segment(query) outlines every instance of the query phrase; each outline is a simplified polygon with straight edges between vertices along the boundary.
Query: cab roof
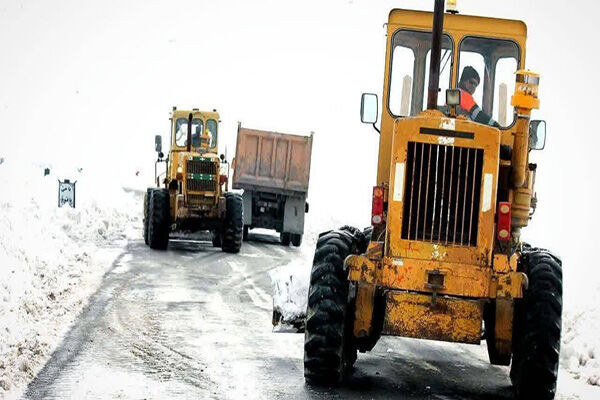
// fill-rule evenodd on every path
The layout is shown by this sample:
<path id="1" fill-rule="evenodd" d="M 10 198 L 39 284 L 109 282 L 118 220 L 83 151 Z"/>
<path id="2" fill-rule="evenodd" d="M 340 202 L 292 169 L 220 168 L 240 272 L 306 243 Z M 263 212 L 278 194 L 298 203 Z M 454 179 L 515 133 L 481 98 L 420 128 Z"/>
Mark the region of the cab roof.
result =
<path id="1" fill-rule="evenodd" d="M 460 14 L 444 13 L 444 32 L 461 36 L 466 34 L 517 39 L 520 42 L 525 42 L 527 34 L 527 27 L 524 21 L 465 15 Z M 392 9 L 389 14 L 388 24 L 397 27 L 404 27 L 430 31 L 432 29 L 433 13 L 431 12 L 403 9 Z"/>
<path id="2" fill-rule="evenodd" d="M 172 112 L 172 116 L 174 119 L 181 118 L 188 118 L 191 112 L 194 118 L 199 118 L 207 120 L 212 119 L 219 121 L 219 116 L 218 112 L 214 111 L 201 111 L 197 109 L 190 110 L 186 110 L 174 109 Z"/>

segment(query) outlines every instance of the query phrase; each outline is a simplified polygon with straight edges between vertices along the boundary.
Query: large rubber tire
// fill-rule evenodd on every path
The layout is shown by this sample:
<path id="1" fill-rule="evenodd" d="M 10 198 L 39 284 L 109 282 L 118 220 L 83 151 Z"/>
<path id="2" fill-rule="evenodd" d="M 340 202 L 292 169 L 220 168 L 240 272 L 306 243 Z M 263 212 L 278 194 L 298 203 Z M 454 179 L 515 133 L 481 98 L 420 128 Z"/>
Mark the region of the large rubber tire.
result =
<path id="1" fill-rule="evenodd" d="M 148 245 L 148 223 L 149 225 L 148 218 L 149 204 L 151 193 L 154 189 L 152 188 L 148 188 L 146 193 L 144 195 L 143 219 L 143 236 L 145 244 Z"/>
<path id="2" fill-rule="evenodd" d="M 213 247 L 221 247 L 222 243 L 221 234 L 218 230 L 213 230 L 211 233 L 212 239 L 212 243 Z"/>
<path id="3" fill-rule="evenodd" d="M 291 241 L 293 245 L 293 246 L 298 247 L 301 245 L 303 235 L 301 234 L 291 234 Z"/>
<path id="4" fill-rule="evenodd" d="M 151 192 L 148 210 L 148 243 L 151 249 L 163 250 L 167 249 L 169 240 L 170 224 L 170 203 L 168 190 L 164 189 L 156 189 Z"/>
<path id="5" fill-rule="evenodd" d="M 238 253 L 241 249 L 243 237 L 243 202 L 241 194 L 230 192 L 225 193 L 226 201 L 226 217 L 224 223 L 221 247 L 224 252 L 231 253 Z"/>
<path id="6" fill-rule="evenodd" d="M 529 284 L 523 298 L 516 301 L 515 306 L 515 319 L 513 333 L 513 357 L 510 375 L 517 399 L 553 399 L 555 395 L 559 358 L 561 330 L 562 300 L 562 263 L 558 258 L 546 250 L 527 247 L 523 251 L 520 263 L 520 269 L 527 274 Z"/>
<path id="7" fill-rule="evenodd" d="M 339 230 L 328 232 L 322 235 L 317 242 L 310 281 L 305 334 L 304 357 L 304 373 L 306 382 L 325 385 L 338 384 L 351 369 L 356 359 L 357 350 L 353 338 L 354 304 L 353 292 L 344 267 L 344 260 L 350 254 L 357 254 L 364 251 L 364 236 L 357 230 L 352 232 L 351 228 L 345 227 Z"/>
<path id="8" fill-rule="evenodd" d="M 291 241 L 291 234 L 287 232 L 281 232 L 280 235 L 280 243 L 284 246 L 289 246 Z"/>

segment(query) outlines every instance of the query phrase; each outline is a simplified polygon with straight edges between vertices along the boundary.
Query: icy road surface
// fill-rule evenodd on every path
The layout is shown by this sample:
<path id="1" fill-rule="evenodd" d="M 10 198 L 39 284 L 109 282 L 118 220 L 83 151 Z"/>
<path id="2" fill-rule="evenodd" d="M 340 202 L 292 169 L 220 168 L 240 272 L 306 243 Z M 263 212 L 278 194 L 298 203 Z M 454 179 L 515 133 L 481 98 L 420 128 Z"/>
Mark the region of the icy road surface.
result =
<path id="1" fill-rule="evenodd" d="M 206 242 L 171 242 L 168 252 L 152 251 L 141 242 L 132 242 L 105 275 L 103 284 L 43 369 L 29 386 L 23 398 L 30 399 L 133 398 L 206 398 L 313 399 L 318 398 L 511 399 L 507 368 L 489 365 L 484 346 L 454 345 L 424 341 L 393 338 L 383 338 L 371 353 L 359 354 L 354 373 L 344 387 L 331 389 L 315 388 L 304 384 L 302 359 L 303 334 L 272 333 L 271 319 L 272 303 L 268 271 L 289 262 L 299 255 L 299 249 L 278 246 L 274 237 L 250 234 L 253 241 L 245 242 L 239 255 L 230 255 L 213 248 Z"/>

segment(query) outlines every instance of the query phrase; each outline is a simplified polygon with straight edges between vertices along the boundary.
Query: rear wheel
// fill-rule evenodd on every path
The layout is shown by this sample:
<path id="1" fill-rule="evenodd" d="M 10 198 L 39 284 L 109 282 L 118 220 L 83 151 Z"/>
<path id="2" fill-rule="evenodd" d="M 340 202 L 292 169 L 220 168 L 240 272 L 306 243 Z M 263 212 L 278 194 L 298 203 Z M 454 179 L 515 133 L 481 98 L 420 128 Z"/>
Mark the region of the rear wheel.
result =
<path id="1" fill-rule="evenodd" d="M 170 211 L 169 196 L 169 192 L 165 189 L 156 189 L 151 192 L 148 209 L 148 245 L 153 249 L 165 250 L 168 246 L 169 238 Z"/>
<path id="2" fill-rule="evenodd" d="M 143 236 L 145 244 L 148 245 L 149 241 L 148 240 L 148 218 L 149 202 L 151 194 L 151 192 L 155 189 L 151 188 L 148 188 L 146 193 L 144 195 L 143 219 Z"/>
<path id="3" fill-rule="evenodd" d="M 560 345 L 562 305 L 562 264 L 560 260 L 549 252 L 545 250 L 533 248 L 525 248 L 521 258 L 521 269 L 527 274 L 529 285 L 522 299 L 516 300 L 513 336 L 513 357 L 510 375 L 517 398 L 522 399 L 553 399 L 555 395 Z"/>
<path id="4" fill-rule="evenodd" d="M 302 241 L 302 234 L 291 234 L 291 241 L 294 246 L 298 247 L 301 245 Z"/>
<path id="5" fill-rule="evenodd" d="M 243 221 L 243 202 L 242 197 L 239 193 L 225 192 L 226 202 L 226 216 L 224 224 L 224 228 L 222 238 L 222 251 L 230 253 L 238 253 L 241 249 L 243 237 L 243 230 L 244 226 Z"/>
<path id="6" fill-rule="evenodd" d="M 283 246 L 289 246 L 290 244 L 291 238 L 291 234 L 287 232 L 281 232 L 280 235 L 280 241 Z"/>
<path id="7" fill-rule="evenodd" d="M 221 247 L 221 233 L 217 230 L 213 230 L 212 233 L 212 243 L 213 247 Z"/>
<path id="8" fill-rule="evenodd" d="M 354 304 L 353 287 L 347 279 L 347 272 L 344 267 L 344 259 L 350 254 L 356 254 L 365 250 L 360 246 L 361 238 L 356 236 L 355 232 L 346 227 L 339 230 L 326 233 L 321 236 L 317 243 L 310 281 L 305 335 L 304 356 L 304 371 L 305 379 L 311 383 L 329 385 L 339 383 L 355 363 L 357 350 L 352 333 L 354 317 Z"/>

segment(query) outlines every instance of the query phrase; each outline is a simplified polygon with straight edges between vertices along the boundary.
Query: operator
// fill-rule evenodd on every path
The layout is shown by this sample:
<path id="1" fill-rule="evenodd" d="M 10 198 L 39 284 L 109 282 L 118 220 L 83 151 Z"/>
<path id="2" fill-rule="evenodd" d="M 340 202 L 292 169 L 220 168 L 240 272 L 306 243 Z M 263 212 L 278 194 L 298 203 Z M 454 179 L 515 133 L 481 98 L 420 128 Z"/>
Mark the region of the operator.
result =
<path id="1" fill-rule="evenodd" d="M 202 128 L 201 124 L 197 124 L 195 128 L 195 131 L 192 135 L 192 146 L 195 147 L 199 147 L 201 142 L 202 132 Z"/>
<path id="2" fill-rule="evenodd" d="M 476 103 L 473 97 L 475 91 L 480 82 L 480 78 L 478 72 L 471 66 L 466 66 L 463 71 L 458 85 L 461 93 L 460 106 L 466 113 L 469 119 L 476 122 L 493 126 L 499 128 L 500 126 L 493 118 L 482 110 Z"/>

